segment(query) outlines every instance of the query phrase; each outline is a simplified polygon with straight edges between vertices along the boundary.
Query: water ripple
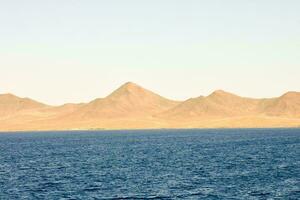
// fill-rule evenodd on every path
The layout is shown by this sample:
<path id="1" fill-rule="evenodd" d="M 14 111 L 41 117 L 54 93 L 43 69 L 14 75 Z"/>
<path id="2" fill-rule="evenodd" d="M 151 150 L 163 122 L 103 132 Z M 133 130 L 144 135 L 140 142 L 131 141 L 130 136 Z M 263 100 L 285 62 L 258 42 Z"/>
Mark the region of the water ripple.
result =
<path id="1" fill-rule="evenodd" d="M 90 132 L 86 131 L 0 134 L 0 199 L 92 199 L 219 199 L 300 199 L 300 157 L 300 129 L 256 129 L 212 130 L 168 130 L 146 131 L 110 131 Z"/>

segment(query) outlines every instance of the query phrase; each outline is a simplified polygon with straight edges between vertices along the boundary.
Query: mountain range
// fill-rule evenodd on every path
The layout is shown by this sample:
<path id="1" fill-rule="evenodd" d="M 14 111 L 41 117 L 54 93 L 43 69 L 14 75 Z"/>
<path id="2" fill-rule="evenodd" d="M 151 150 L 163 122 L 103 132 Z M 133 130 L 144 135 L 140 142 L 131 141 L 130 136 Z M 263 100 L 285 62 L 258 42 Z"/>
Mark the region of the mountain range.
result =
<path id="1" fill-rule="evenodd" d="M 230 128 L 285 127 L 300 127 L 300 92 L 288 92 L 279 97 L 259 99 L 241 97 L 231 93 L 220 90 L 218 90 L 207 96 L 201 96 L 183 101 L 176 101 L 165 98 L 129 81 L 106 97 L 96 99 L 88 103 L 74 104 L 70 103 L 59 106 L 52 106 L 44 104 L 28 98 L 21 98 L 11 94 L 4 94 L 0 95 L 0 131 L 35 130 L 70 130 L 93 129 L 145 129 L 168 128 Z"/>

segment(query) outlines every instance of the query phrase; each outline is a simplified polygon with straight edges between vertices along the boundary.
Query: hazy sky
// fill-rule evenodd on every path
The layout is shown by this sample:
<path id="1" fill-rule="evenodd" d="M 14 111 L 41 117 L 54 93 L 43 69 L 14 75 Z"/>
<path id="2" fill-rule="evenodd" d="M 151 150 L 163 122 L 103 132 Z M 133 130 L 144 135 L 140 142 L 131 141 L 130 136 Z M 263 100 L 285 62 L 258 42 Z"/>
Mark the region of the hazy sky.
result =
<path id="1" fill-rule="evenodd" d="M 266 97 L 277 96 L 289 90 L 300 91 L 300 0 L 127 0 L 43 0 L 0 0 L 0 93 L 13 93 L 19 96 L 27 96 L 49 104 L 59 104 L 67 102 L 85 102 L 95 98 L 105 96 L 125 82 L 131 81 L 169 98 L 182 100 L 191 97 L 208 94 L 216 89 L 223 89 L 243 96 L 258 97 Z"/>

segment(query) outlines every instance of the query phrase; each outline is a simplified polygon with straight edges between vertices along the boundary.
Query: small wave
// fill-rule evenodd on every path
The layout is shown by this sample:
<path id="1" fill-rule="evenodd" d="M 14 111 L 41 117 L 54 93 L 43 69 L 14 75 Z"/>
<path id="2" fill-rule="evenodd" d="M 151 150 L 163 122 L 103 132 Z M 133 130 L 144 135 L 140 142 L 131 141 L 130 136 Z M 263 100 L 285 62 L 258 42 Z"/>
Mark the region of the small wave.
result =
<path id="1" fill-rule="evenodd" d="M 249 195 L 252 196 L 267 196 L 271 194 L 270 192 L 264 191 L 253 191 L 249 192 Z"/>
<path id="2" fill-rule="evenodd" d="M 99 187 L 89 187 L 91 188 L 86 188 L 82 190 L 85 191 L 92 192 L 97 191 L 102 189 Z"/>

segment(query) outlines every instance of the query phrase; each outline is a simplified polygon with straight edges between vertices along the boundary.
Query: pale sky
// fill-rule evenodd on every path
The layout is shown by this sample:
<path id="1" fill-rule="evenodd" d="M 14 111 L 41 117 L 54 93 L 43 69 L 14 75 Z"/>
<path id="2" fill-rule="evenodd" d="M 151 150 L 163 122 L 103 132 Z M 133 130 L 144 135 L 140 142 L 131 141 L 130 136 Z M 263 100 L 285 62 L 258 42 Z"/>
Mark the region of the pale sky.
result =
<path id="1" fill-rule="evenodd" d="M 70 102 L 87 102 L 98 97 L 104 97 L 125 82 L 132 81 L 165 97 L 180 100 L 209 94 L 218 88 L 244 96 L 255 97 L 269 97 L 278 96 L 288 91 L 300 91 L 300 0 L 127 0 L 25 0 L 0 0 L 0 93 L 11 93 L 23 97 L 29 97 L 42 102 L 54 105 Z"/>

